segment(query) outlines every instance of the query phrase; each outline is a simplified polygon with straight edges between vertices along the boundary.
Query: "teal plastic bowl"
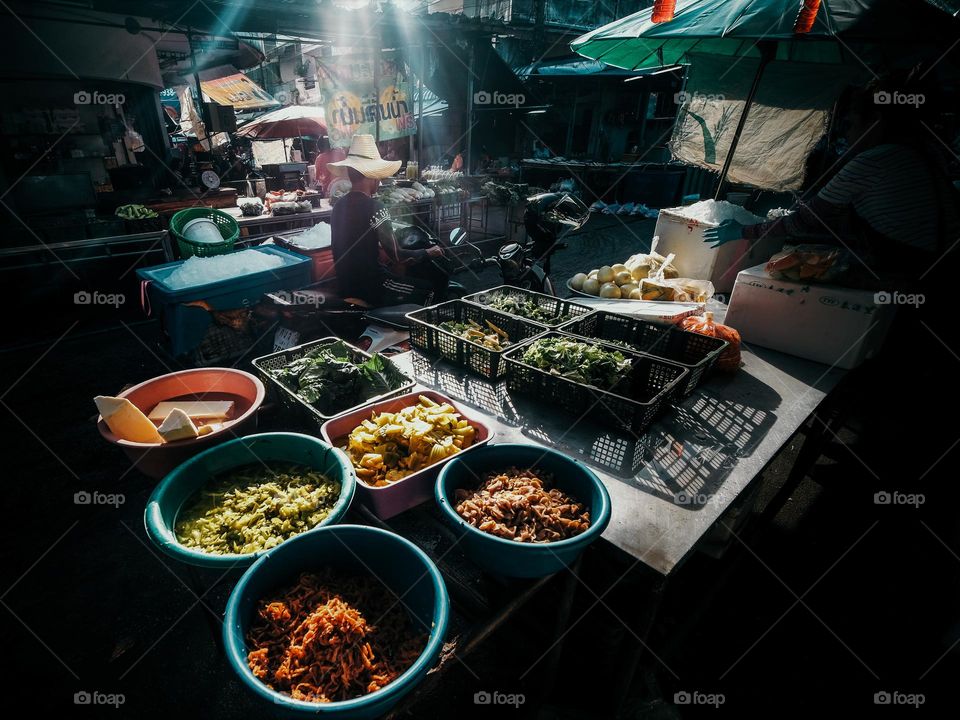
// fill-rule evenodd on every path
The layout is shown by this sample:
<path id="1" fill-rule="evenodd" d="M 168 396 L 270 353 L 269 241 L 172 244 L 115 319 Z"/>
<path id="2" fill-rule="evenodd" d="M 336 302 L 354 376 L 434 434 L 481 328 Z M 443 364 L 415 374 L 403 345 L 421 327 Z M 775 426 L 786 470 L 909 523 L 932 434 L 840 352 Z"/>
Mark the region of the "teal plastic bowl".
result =
<path id="1" fill-rule="evenodd" d="M 341 718 L 375 718 L 387 712 L 417 686 L 435 662 L 442 648 L 449 617 L 449 597 L 440 572 L 427 555 L 411 542 L 391 532 L 367 526 L 337 525 L 306 533 L 291 539 L 268 552 L 247 569 L 231 593 L 226 609 L 223 627 L 223 639 L 228 662 L 245 686 L 264 702 L 270 716 Z M 260 600 L 284 585 L 292 585 L 303 571 L 328 567 L 348 573 L 373 575 L 386 585 L 386 591 L 401 599 L 415 626 L 430 634 L 426 646 L 413 665 L 391 683 L 380 690 L 355 699 L 326 703 L 300 701 L 273 690 L 254 676 L 247 664 L 246 634 Z"/>
<path id="2" fill-rule="evenodd" d="M 459 545 L 470 559 L 486 571 L 504 576 L 529 578 L 549 575 L 571 564 L 587 546 L 600 537 L 609 522 L 611 512 L 609 494 L 595 473 L 578 461 L 557 451 L 539 446 L 522 444 L 495 444 L 477 448 L 462 457 L 455 456 L 440 472 L 435 488 L 435 496 L 444 516 L 461 535 Z M 522 469 L 535 468 L 552 475 L 556 487 L 589 505 L 591 524 L 587 531 L 574 537 L 550 543 L 523 543 L 501 538 L 479 530 L 461 518 L 456 511 L 455 491 L 460 488 L 475 489 L 487 473 L 502 471 L 510 467 Z"/>
<path id="3" fill-rule="evenodd" d="M 356 487 L 355 471 L 344 455 L 316 437 L 298 433 L 277 432 L 250 435 L 223 443 L 201 453 L 181 464 L 164 478 L 151 494 L 145 510 L 145 526 L 148 535 L 163 553 L 179 561 L 195 566 L 214 569 L 241 568 L 251 565 L 263 552 L 243 554 L 215 555 L 186 547 L 177 540 L 174 529 L 178 514 L 186 502 L 213 477 L 230 469 L 257 463 L 261 461 L 296 464 L 313 468 L 342 484 L 340 498 L 328 516 L 315 529 L 337 523 L 349 509 Z"/>

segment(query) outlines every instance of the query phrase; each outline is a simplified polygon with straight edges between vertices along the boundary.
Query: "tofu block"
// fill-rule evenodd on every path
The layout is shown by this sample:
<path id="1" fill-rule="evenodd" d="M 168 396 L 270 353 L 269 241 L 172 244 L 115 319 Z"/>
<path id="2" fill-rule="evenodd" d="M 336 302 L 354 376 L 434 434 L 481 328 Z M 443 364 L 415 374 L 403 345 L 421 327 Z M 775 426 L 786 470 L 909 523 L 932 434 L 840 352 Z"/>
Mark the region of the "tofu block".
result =
<path id="1" fill-rule="evenodd" d="M 158 430 L 160 435 L 168 442 L 198 437 L 199 433 L 198 429 L 191 419 L 184 411 L 179 408 L 175 408 L 170 413 L 163 421 Z"/>
<path id="2" fill-rule="evenodd" d="M 165 401 L 160 403 L 151 410 L 148 416 L 150 420 L 158 423 L 163 421 L 175 409 L 181 409 L 192 421 L 203 420 L 222 420 L 227 418 L 232 414 L 234 407 L 234 401 Z"/>

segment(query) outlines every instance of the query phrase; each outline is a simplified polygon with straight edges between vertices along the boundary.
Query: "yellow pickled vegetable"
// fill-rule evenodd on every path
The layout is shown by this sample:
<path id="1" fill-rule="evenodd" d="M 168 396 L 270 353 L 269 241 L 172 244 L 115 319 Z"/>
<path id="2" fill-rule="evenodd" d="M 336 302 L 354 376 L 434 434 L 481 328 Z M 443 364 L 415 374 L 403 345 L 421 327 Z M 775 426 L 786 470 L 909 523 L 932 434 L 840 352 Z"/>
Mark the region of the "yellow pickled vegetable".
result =
<path id="1" fill-rule="evenodd" d="M 475 429 L 448 404 L 438 404 L 427 397 L 420 396 L 418 404 L 406 407 L 395 413 L 381 413 L 365 420 L 349 434 L 344 450 L 350 458 L 359 479 L 369 486 L 384 487 L 462 450 L 474 443 Z"/>

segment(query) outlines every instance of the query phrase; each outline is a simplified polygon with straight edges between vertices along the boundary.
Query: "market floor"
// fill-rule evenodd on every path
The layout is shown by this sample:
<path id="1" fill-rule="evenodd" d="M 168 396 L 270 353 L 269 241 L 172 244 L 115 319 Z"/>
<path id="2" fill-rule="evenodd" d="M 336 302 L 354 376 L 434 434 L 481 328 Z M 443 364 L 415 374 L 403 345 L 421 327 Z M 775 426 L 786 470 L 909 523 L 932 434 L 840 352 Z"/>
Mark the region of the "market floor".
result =
<path id="1" fill-rule="evenodd" d="M 9 659 L 5 699 L 9 705 L 61 712 L 67 716 L 165 718 L 172 716 L 218 718 L 270 716 L 246 694 L 225 663 L 182 571 L 158 555 L 144 535 L 142 513 L 153 483 L 129 469 L 124 458 L 102 442 L 93 423 L 92 397 L 166 371 L 153 349 L 158 333 L 155 324 L 123 325 L 87 336 L 79 326 L 58 341 L 67 323 L 44 344 L 0 356 L 5 378 L 0 423 L 5 448 L 4 637 Z M 687 562 L 666 592 L 644 664 L 630 690 L 625 717 L 687 717 L 719 704 L 719 713 L 770 712 L 781 718 L 843 707 L 871 717 L 885 697 L 893 704 L 922 699 L 921 714 L 956 705 L 955 679 L 960 669 L 960 546 L 953 498 L 930 494 L 921 506 L 875 504 L 876 481 L 853 458 L 841 459 L 836 477 L 804 481 L 769 526 L 749 526 L 720 560 L 698 555 Z M 624 572 L 618 558 L 597 546 L 588 553 L 583 587 L 576 597 L 557 683 L 545 696 L 538 661 L 557 636 L 546 619 L 555 603 L 549 591 L 504 625 L 462 667 L 453 667 L 436 692 L 417 703 L 410 717 L 609 717 L 613 680 L 625 662 L 618 643 L 632 632 L 620 621 L 648 598 L 648 578 L 627 575 L 600 604 L 594 601 Z M 610 225 L 573 239 L 553 264 L 555 278 L 627 257 L 653 230 L 648 220 L 623 227 L 613 218 Z M 797 448 L 791 445 L 766 471 L 756 505 L 760 509 L 784 480 Z M 118 710 L 74 705 L 75 693 L 96 691 L 123 695 L 124 703 Z M 524 694 L 523 705 L 493 708 L 473 703 L 479 691 Z M 74 504 L 74 494 L 83 490 L 124 495 L 117 507 Z M 866 447 L 859 453 L 869 466 L 880 467 L 890 448 Z M 204 599 L 221 608 L 230 584 L 224 581 Z M 499 281 L 485 275 L 467 282 L 480 289 Z"/>

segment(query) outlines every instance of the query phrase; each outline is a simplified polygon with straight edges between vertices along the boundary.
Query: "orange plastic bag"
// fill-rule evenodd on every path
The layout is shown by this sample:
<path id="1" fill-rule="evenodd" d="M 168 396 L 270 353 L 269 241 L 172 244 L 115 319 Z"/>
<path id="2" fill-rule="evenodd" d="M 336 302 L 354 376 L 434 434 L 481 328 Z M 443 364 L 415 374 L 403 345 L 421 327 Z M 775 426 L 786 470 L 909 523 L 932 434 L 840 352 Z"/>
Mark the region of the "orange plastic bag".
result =
<path id="1" fill-rule="evenodd" d="M 716 365 L 717 369 L 729 372 L 733 372 L 739 369 L 741 362 L 741 339 L 739 334 L 734 328 L 714 322 L 712 312 L 707 312 L 702 316 L 690 316 L 683 319 L 680 324 L 681 329 L 717 338 L 727 341 L 729 345 L 721 354 L 717 360 Z"/>

